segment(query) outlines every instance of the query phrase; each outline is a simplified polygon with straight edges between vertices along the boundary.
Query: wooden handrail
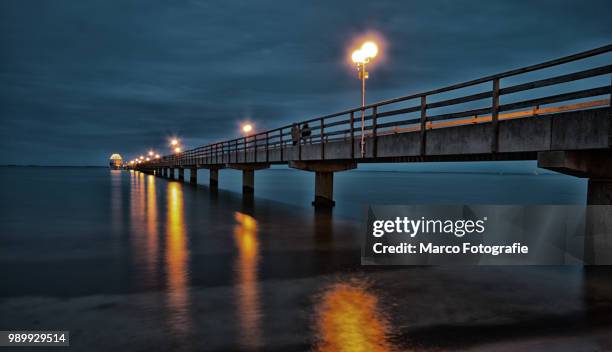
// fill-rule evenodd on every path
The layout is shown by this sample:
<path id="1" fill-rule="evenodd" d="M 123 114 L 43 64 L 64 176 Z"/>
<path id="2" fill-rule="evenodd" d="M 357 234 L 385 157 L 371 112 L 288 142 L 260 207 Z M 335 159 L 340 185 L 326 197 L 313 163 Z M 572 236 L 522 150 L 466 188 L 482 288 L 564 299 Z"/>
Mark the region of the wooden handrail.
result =
<path id="1" fill-rule="evenodd" d="M 498 120 L 504 119 L 517 112 L 502 114 L 498 113 L 536 106 L 537 111 L 550 111 L 539 108 L 540 105 L 550 104 L 611 94 L 611 85 L 601 86 L 504 104 L 499 104 L 499 97 L 529 90 L 605 75 L 612 73 L 612 65 L 605 65 L 501 88 L 499 83 L 501 79 L 560 65 L 611 52 L 612 45 L 606 45 L 601 47 L 556 59 L 432 90 L 374 103 L 368 105 L 314 118 L 299 122 L 298 127 L 308 122 L 312 131 L 319 131 L 310 137 L 324 145 L 329 137 L 349 134 L 353 144 L 350 157 L 354 157 L 354 144 L 356 133 L 354 126 L 355 120 L 354 114 L 363 110 L 368 112 L 364 118 L 369 124 L 365 126 L 365 130 L 370 131 L 370 137 L 387 134 L 383 129 L 392 127 L 396 130 L 406 130 L 400 126 L 419 124 L 416 129 L 421 131 L 421 152 L 425 151 L 426 131 L 432 126 L 449 126 L 464 123 L 470 123 L 488 121 L 481 115 L 490 114 L 489 121 L 495 126 Z M 221 163 L 234 151 L 238 163 L 238 152 L 244 152 L 245 163 L 248 151 L 253 151 L 257 162 L 257 150 L 266 150 L 266 162 L 269 161 L 269 150 L 284 146 L 284 136 L 290 136 L 292 124 L 246 136 L 201 146 L 176 154 L 164 156 L 158 160 L 147 164 L 177 164 L 182 165 L 199 159 L 205 163 Z M 427 97 L 476 85 L 493 81 L 491 90 L 438 101 L 430 101 Z M 483 100 L 491 99 L 488 106 L 469 110 L 431 115 L 427 114 L 428 110 Z M 380 108 L 396 103 L 408 101 L 414 99 L 421 99 L 417 105 L 384 111 Z M 420 112 L 420 117 L 387 122 L 379 121 L 387 117 Z M 591 106 L 581 103 L 566 106 Z M 492 143 L 492 152 L 496 151 L 496 145 Z M 557 109 L 560 107 L 549 107 L 543 109 Z M 325 149 L 321 148 L 322 160 Z M 326 121 L 340 117 L 340 120 Z M 523 116 L 520 111 L 517 116 Z M 494 135 L 493 142 L 497 139 Z M 601 102 L 607 100 L 595 100 Z M 230 156 L 226 160 L 231 161 Z"/>

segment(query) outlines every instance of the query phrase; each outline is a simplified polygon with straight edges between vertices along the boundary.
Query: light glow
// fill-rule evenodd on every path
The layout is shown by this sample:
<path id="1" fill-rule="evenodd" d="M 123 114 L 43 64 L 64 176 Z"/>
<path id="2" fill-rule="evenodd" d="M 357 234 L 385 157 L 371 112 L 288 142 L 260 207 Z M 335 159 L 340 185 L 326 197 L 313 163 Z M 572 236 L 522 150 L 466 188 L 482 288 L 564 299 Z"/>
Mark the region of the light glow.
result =
<path id="1" fill-rule="evenodd" d="M 171 145 L 174 146 L 178 145 L 178 140 L 176 139 L 172 139 L 171 141 Z"/>
<path id="2" fill-rule="evenodd" d="M 357 64 L 363 64 L 367 63 L 372 59 L 377 56 L 379 51 L 378 46 L 375 42 L 371 41 L 367 41 L 362 44 L 360 48 L 354 51 L 351 56 L 352 61 Z"/>
<path id="3" fill-rule="evenodd" d="M 150 156 L 153 156 L 154 154 L 154 153 L 152 150 L 148 152 L 149 157 Z"/>
<path id="4" fill-rule="evenodd" d="M 179 147 L 177 147 L 173 150 L 177 153 L 181 152 L 181 148 Z"/>
<path id="5" fill-rule="evenodd" d="M 354 63 L 364 63 L 365 58 L 364 53 L 360 50 L 355 50 L 352 54 L 351 58 Z"/>
<path id="6" fill-rule="evenodd" d="M 370 58 L 370 59 L 375 57 L 378 53 L 378 48 L 377 44 L 372 41 L 368 41 L 363 44 L 360 50 L 363 52 L 366 57 Z"/>
<path id="7" fill-rule="evenodd" d="M 253 128 L 253 126 L 251 124 L 247 123 L 242 126 L 242 130 L 244 133 L 248 133 L 252 132 Z"/>

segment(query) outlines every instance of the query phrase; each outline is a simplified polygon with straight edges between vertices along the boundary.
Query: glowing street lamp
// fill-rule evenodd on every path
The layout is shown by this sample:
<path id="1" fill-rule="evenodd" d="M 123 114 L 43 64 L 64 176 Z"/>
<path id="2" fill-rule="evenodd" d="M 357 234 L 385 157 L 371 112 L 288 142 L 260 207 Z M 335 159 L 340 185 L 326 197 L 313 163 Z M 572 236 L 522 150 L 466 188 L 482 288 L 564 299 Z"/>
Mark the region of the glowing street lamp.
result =
<path id="1" fill-rule="evenodd" d="M 148 153 L 149 156 L 153 156 L 154 155 L 154 151 L 152 150 L 151 149 Z"/>
<path id="2" fill-rule="evenodd" d="M 370 62 L 378 53 L 378 45 L 372 41 L 368 41 L 363 43 L 361 47 L 353 52 L 351 56 L 352 61 L 356 64 L 358 72 L 358 76 L 362 84 L 361 90 L 362 94 L 361 127 L 361 156 L 365 157 L 365 139 L 364 128 L 365 111 L 364 106 L 365 108 L 365 80 L 369 78 L 369 74 L 366 69 L 366 64 Z"/>
<path id="3" fill-rule="evenodd" d="M 181 152 L 181 148 L 179 147 L 175 147 L 177 148 L 174 148 L 175 153 L 180 153 Z"/>
<path id="4" fill-rule="evenodd" d="M 170 143 L 172 147 L 173 146 L 177 146 L 179 142 L 177 139 L 172 139 Z"/>
<path id="5" fill-rule="evenodd" d="M 242 132 L 246 135 L 247 135 L 253 131 L 253 127 L 252 124 L 248 123 L 245 123 L 241 128 Z"/>
<path id="6" fill-rule="evenodd" d="M 159 153 L 158 155 L 157 153 L 155 156 L 156 159 L 159 159 L 160 157 Z"/>

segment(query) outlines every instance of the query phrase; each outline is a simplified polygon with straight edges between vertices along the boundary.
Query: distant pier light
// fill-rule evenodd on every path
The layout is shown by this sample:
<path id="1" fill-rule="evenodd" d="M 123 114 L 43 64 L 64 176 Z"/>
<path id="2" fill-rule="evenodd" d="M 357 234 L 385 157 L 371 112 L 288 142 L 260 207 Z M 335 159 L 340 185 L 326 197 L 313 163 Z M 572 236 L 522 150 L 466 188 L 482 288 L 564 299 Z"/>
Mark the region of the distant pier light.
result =
<path id="1" fill-rule="evenodd" d="M 114 170 L 119 169 L 123 166 L 123 160 L 120 154 L 112 154 L 109 159 L 110 159 L 109 163 L 109 167 Z"/>
<path id="2" fill-rule="evenodd" d="M 175 153 L 180 153 L 181 152 L 181 148 L 179 147 L 177 147 L 174 149 Z"/>
<path id="3" fill-rule="evenodd" d="M 153 150 L 150 150 L 148 153 L 148 155 L 151 157 L 155 155 L 153 154 L 155 154 Z"/>
<path id="4" fill-rule="evenodd" d="M 159 153 L 158 155 L 157 153 L 155 156 L 156 159 L 159 159 L 160 157 Z"/>
<path id="5" fill-rule="evenodd" d="M 178 139 L 174 138 L 175 139 L 172 139 L 170 143 L 172 147 L 173 146 L 177 146 L 179 143 Z"/>

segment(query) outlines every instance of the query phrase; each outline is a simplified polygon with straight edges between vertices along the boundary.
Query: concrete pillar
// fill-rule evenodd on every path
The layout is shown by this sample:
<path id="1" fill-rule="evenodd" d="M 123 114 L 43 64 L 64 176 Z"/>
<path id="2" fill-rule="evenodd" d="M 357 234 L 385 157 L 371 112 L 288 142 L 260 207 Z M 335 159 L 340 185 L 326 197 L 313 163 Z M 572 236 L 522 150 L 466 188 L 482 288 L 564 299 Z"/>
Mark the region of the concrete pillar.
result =
<path id="1" fill-rule="evenodd" d="M 332 207 L 335 205 L 335 201 L 333 199 L 333 178 L 334 172 L 315 171 L 315 197 L 312 203 L 315 207 Z"/>
<path id="2" fill-rule="evenodd" d="M 562 151 L 542 152 L 538 153 L 538 167 L 544 168 L 558 172 L 582 178 L 589 178 L 587 193 L 587 205 L 612 205 L 612 151 L 606 150 L 589 150 L 587 151 Z"/>
<path id="3" fill-rule="evenodd" d="M 608 179 L 591 178 L 588 180 L 587 197 L 587 205 L 612 205 L 612 178 Z"/>
<path id="4" fill-rule="evenodd" d="M 242 189 L 245 196 L 252 196 L 254 193 L 254 179 L 255 171 L 271 167 L 266 163 L 250 163 L 242 164 L 238 164 L 227 164 L 227 167 L 238 170 L 241 170 L 243 174 L 243 185 Z"/>
<path id="5" fill-rule="evenodd" d="M 162 177 L 166 178 L 167 176 L 167 168 L 163 167 L 165 168 L 162 168 Z"/>
<path id="6" fill-rule="evenodd" d="M 612 211 L 610 207 L 597 207 L 597 205 L 612 205 L 612 151 L 604 150 L 590 150 L 586 151 L 564 151 L 544 152 L 538 154 L 538 166 L 566 174 L 589 179 L 587 189 L 587 207 L 585 223 L 584 264 L 598 264 L 608 262 L 612 252 L 612 239 L 610 235 L 612 227 Z"/>
<path id="7" fill-rule="evenodd" d="M 185 180 L 184 173 L 184 168 L 180 167 L 179 169 L 178 167 L 178 178 L 180 181 L 184 181 Z"/>
<path id="8" fill-rule="evenodd" d="M 243 175 L 242 190 L 244 195 L 245 194 L 254 194 L 254 170 L 252 169 L 246 170 L 246 169 L 242 171 Z"/>
<path id="9" fill-rule="evenodd" d="M 330 208 L 334 206 L 335 202 L 333 199 L 333 173 L 335 172 L 344 171 L 356 168 L 357 164 L 351 161 L 341 161 L 337 162 L 327 161 L 314 161 L 310 162 L 302 161 L 290 161 L 289 167 L 307 171 L 315 172 L 315 193 L 314 200 L 312 203 L 315 207 L 324 208 Z"/>
<path id="10" fill-rule="evenodd" d="M 190 184 L 197 184 L 197 168 L 191 168 L 190 171 Z"/>
<path id="11" fill-rule="evenodd" d="M 170 179 L 174 179 L 175 175 L 175 169 L 173 168 L 169 168 L 168 171 L 169 171 L 169 175 L 168 178 Z"/>
<path id="12" fill-rule="evenodd" d="M 209 182 L 209 187 L 212 188 L 217 189 L 218 187 L 219 171 L 220 170 L 216 168 L 213 168 L 209 169 L 209 177 L 210 175 Z"/>

